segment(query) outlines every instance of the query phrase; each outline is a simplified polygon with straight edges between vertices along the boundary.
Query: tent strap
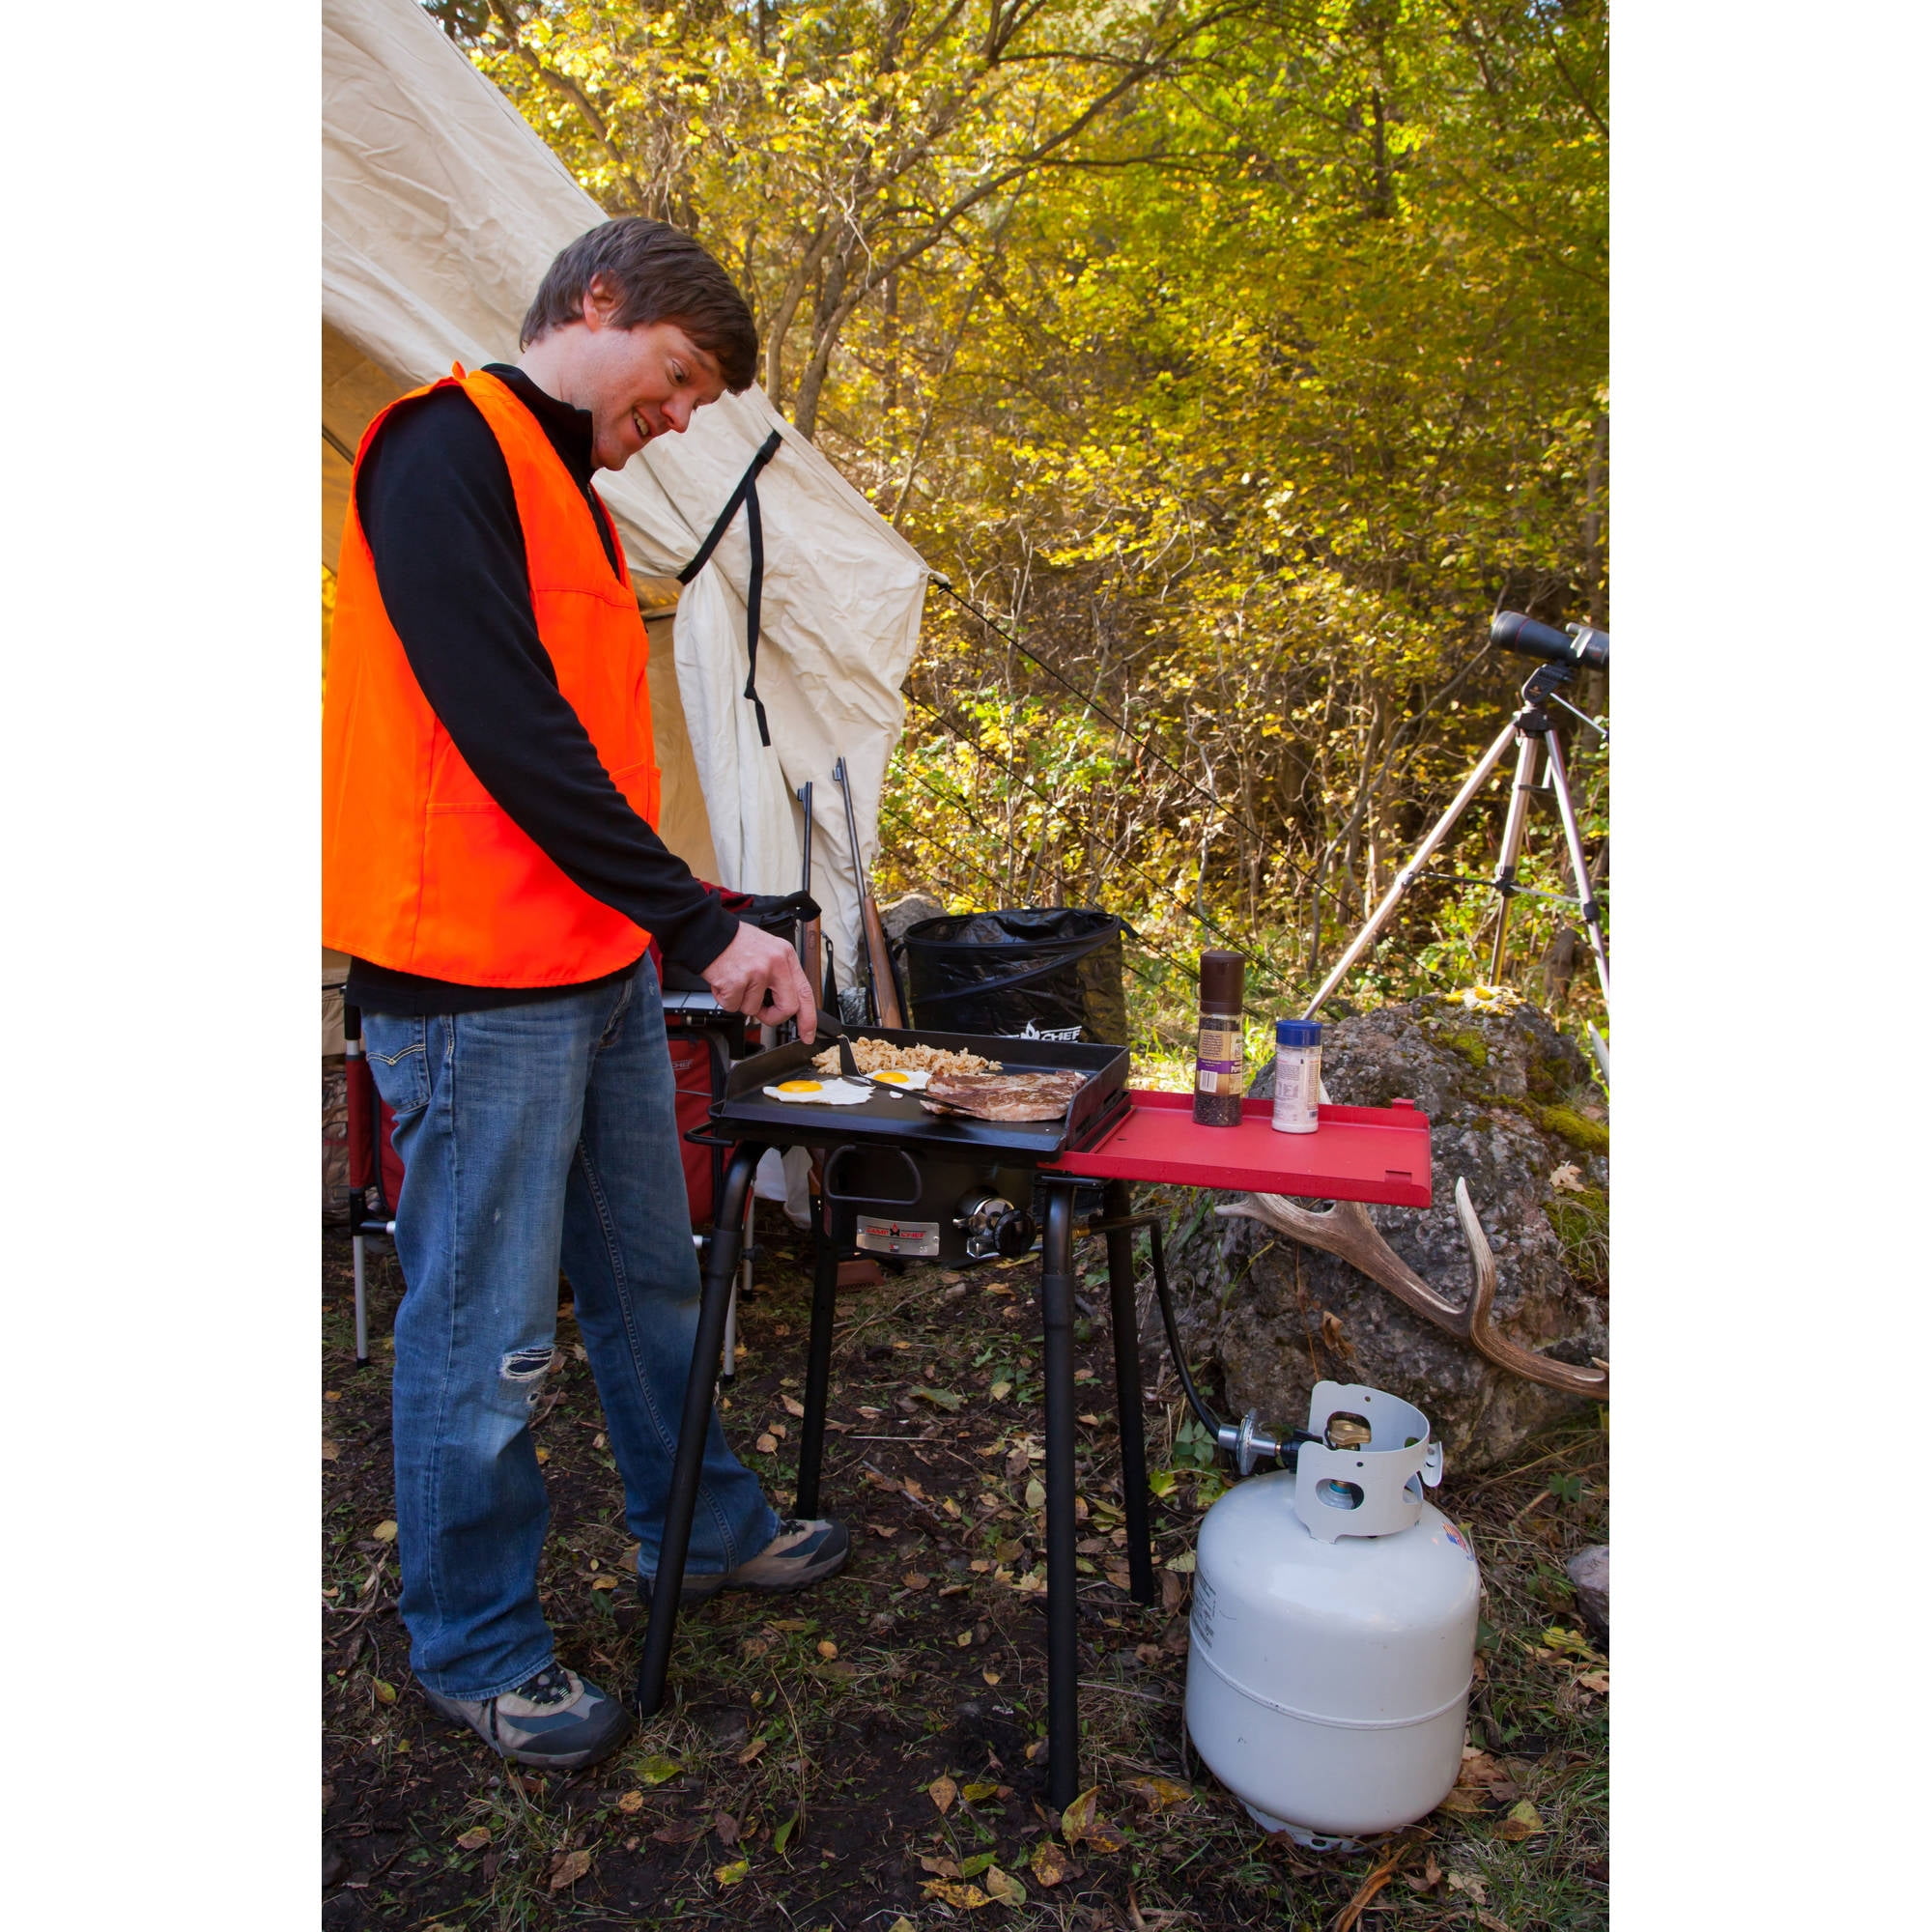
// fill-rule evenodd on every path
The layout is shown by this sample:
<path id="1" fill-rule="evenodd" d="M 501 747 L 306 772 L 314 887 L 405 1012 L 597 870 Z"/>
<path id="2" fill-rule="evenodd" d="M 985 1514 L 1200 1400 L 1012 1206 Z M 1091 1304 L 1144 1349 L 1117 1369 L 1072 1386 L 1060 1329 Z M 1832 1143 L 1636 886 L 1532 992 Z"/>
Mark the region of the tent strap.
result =
<path id="1" fill-rule="evenodd" d="M 742 504 L 745 510 L 750 550 L 750 569 L 747 589 L 747 640 L 748 673 L 742 696 L 753 703 L 762 747 L 769 748 L 771 743 L 765 709 L 756 691 L 756 657 L 759 639 L 764 552 L 762 521 L 755 479 L 780 449 L 782 434 L 775 428 L 757 450 L 695 556 L 676 576 L 680 584 L 689 583 L 706 563 Z"/>

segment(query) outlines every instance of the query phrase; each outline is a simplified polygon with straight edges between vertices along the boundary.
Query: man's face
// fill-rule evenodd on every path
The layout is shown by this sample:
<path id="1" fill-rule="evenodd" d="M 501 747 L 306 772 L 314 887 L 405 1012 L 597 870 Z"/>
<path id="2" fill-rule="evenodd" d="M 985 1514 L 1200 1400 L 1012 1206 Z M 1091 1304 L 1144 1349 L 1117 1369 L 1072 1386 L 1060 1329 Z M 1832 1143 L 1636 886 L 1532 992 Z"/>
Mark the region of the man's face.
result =
<path id="1" fill-rule="evenodd" d="M 696 346 L 680 327 L 668 321 L 622 329 L 611 318 L 616 302 L 595 282 L 583 310 L 584 335 L 578 344 L 567 401 L 592 415 L 594 459 L 598 468 L 617 470 L 657 436 L 684 432 L 697 408 L 715 401 L 724 392 L 723 375 L 713 355 Z"/>

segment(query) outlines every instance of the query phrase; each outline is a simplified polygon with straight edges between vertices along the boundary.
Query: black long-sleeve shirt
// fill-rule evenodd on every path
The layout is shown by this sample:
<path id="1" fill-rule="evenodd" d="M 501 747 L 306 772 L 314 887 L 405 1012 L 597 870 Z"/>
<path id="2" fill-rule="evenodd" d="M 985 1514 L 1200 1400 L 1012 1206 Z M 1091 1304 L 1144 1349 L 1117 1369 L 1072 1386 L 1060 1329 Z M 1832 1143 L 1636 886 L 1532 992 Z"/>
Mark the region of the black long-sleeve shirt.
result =
<path id="1" fill-rule="evenodd" d="M 420 397 L 391 413 L 361 465 L 355 507 L 373 554 L 383 603 L 425 696 L 464 759 L 499 807 L 580 888 L 650 931 L 668 957 L 696 971 L 729 946 L 740 922 L 639 817 L 611 781 L 581 721 L 562 694 L 536 626 L 523 535 L 507 463 L 485 418 L 460 388 L 449 387 Z M 357 958 L 352 962 L 345 996 L 365 1010 L 418 1013 L 472 1010 L 572 993 L 579 985 L 525 989 L 478 987 L 401 973 Z M 613 537 L 594 492 L 592 417 L 547 394 L 514 366 L 489 365 L 532 412 L 580 489 L 614 570 Z"/>

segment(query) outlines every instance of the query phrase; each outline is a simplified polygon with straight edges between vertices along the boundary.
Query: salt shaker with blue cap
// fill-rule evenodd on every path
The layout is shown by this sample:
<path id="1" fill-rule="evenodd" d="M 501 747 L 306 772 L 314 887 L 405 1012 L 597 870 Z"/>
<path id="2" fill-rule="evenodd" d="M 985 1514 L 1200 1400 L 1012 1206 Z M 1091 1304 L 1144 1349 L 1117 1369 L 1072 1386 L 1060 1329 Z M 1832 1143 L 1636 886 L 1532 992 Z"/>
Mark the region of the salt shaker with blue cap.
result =
<path id="1" fill-rule="evenodd" d="M 1271 1125 L 1276 1131 L 1310 1134 L 1318 1129 L 1321 1089 L 1321 1023 L 1305 1019 L 1284 1019 L 1276 1022 L 1276 1051 Z"/>

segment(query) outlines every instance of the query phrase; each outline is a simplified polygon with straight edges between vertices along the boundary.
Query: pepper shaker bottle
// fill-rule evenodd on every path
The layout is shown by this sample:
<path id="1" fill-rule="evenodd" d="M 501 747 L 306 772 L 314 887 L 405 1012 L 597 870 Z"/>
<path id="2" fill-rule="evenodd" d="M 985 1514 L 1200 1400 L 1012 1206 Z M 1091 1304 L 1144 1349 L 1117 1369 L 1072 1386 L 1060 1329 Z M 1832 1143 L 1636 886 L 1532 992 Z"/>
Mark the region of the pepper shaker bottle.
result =
<path id="1" fill-rule="evenodd" d="M 1215 950 L 1202 953 L 1200 965 L 1200 1007 L 1193 1119 L 1199 1124 L 1229 1126 L 1241 1123 L 1244 1082 L 1244 1047 L 1241 1022 L 1244 960 L 1238 952 Z"/>

